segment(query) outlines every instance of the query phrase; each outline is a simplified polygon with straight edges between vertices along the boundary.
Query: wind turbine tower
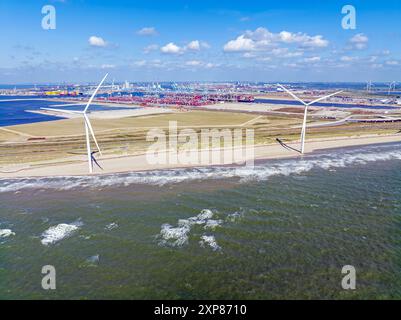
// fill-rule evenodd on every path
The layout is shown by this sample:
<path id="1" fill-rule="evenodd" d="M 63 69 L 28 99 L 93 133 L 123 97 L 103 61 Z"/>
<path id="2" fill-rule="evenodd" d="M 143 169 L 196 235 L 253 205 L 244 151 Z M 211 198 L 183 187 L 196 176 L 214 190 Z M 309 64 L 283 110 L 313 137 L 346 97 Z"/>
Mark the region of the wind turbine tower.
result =
<path id="1" fill-rule="evenodd" d="M 107 73 L 97 87 L 93 93 L 85 106 L 84 111 L 68 110 L 63 109 L 45 108 L 40 109 L 54 111 L 62 113 L 80 115 L 83 117 L 85 128 L 86 144 L 88 163 L 89 173 L 93 173 L 93 161 L 91 149 L 90 136 L 91 135 L 101 156 L 102 154 L 96 138 L 91 124 L 89 119 L 87 115 L 89 108 L 95 96 L 105 80 L 108 75 Z"/>
<path id="2" fill-rule="evenodd" d="M 292 92 L 280 84 L 277 84 L 277 86 L 284 90 L 296 100 L 302 103 L 305 107 L 301 135 L 301 149 L 300 151 L 302 155 L 304 153 L 305 141 L 306 129 L 307 113 L 308 107 L 315 103 L 326 99 L 330 97 L 338 94 L 344 91 L 342 91 L 342 90 L 316 99 L 308 103 L 298 97 Z"/>

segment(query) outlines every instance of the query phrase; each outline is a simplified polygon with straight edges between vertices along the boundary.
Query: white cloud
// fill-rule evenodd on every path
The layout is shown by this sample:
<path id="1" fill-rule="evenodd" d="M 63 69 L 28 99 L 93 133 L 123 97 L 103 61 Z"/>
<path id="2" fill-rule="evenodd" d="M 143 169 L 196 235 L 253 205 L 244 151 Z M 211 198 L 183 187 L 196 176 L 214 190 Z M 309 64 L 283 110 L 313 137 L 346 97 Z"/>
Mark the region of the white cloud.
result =
<path id="1" fill-rule="evenodd" d="M 145 27 L 137 31 L 137 34 L 143 36 L 153 36 L 158 34 L 156 29 L 153 27 Z"/>
<path id="2" fill-rule="evenodd" d="M 359 33 L 352 37 L 349 41 L 350 44 L 352 49 L 355 49 L 362 50 L 366 48 L 369 40 L 367 36 L 362 33 Z"/>
<path id="3" fill-rule="evenodd" d="M 395 66 L 399 65 L 399 62 L 395 60 L 391 60 L 384 62 L 387 64 L 385 65 Z"/>
<path id="4" fill-rule="evenodd" d="M 199 41 L 198 40 L 194 40 L 190 42 L 189 42 L 187 46 L 186 47 L 190 50 L 199 51 L 201 46 Z"/>
<path id="5" fill-rule="evenodd" d="M 146 64 L 146 60 L 139 60 L 132 63 L 134 64 L 132 65 L 137 66 L 145 66 Z"/>
<path id="6" fill-rule="evenodd" d="M 144 54 L 145 53 L 149 53 L 149 52 L 157 50 L 159 47 L 159 46 L 155 44 L 150 44 L 152 45 L 149 45 L 143 49 Z"/>
<path id="7" fill-rule="evenodd" d="M 300 57 L 304 55 L 304 51 L 299 49 L 295 51 L 290 51 L 290 49 L 286 47 L 277 47 L 266 50 L 260 51 L 253 50 L 255 51 L 245 51 L 242 55 L 243 58 L 254 58 L 258 60 L 259 61 L 268 61 L 272 60 L 273 57 L 278 59 L 289 58 L 295 58 Z M 312 61 L 317 59 L 318 58 L 314 58 Z"/>
<path id="8" fill-rule="evenodd" d="M 320 35 L 312 36 L 310 36 L 304 33 L 292 33 L 287 31 L 283 31 L 279 33 L 279 37 L 282 42 L 287 43 L 295 43 L 299 44 L 304 47 L 317 47 L 315 48 L 327 47 L 329 42 Z"/>
<path id="9" fill-rule="evenodd" d="M 171 42 L 167 44 L 160 49 L 162 53 L 171 54 L 178 54 L 182 53 L 183 49 L 180 47 L 176 45 L 172 42 Z"/>
<path id="10" fill-rule="evenodd" d="M 107 44 L 102 37 L 92 36 L 88 39 L 89 45 L 96 47 L 105 47 Z"/>
<path id="11" fill-rule="evenodd" d="M 282 48 L 275 48 L 269 51 L 271 54 L 279 58 L 288 58 L 299 57 L 303 55 L 305 53 L 302 51 L 298 51 L 290 52 L 288 48 L 284 47 L 285 48 L 281 47 Z"/>
<path id="12" fill-rule="evenodd" d="M 133 67 L 137 67 L 154 68 L 162 68 L 167 67 L 167 63 L 162 61 L 158 59 L 155 59 L 151 60 L 138 60 L 131 63 L 131 66 Z"/>
<path id="13" fill-rule="evenodd" d="M 229 42 L 224 45 L 224 51 L 229 52 L 250 51 L 252 51 L 256 49 L 256 45 L 254 41 L 251 39 L 245 38 L 243 34 L 234 40 L 230 40 Z"/>
<path id="14" fill-rule="evenodd" d="M 192 40 L 194 41 L 190 41 L 187 45 L 181 47 L 172 42 L 169 43 L 164 46 L 160 49 L 162 53 L 173 54 L 181 54 L 187 51 L 189 51 L 196 52 L 201 50 L 201 48 L 208 48 L 210 47 L 208 43 L 202 41 L 196 40 Z"/>
<path id="15" fill-rule="evenodd" d="M 256 56 L 254 53 L 246 52 L 242 55 L 244 58 L 255 58 Z"/>
<path id="16" fill-rule="evenodd" d="M 115 65 L 111 64 L 102 64 L 101 67 L 101 69 L 112 69 L 116 67 Z"/>
<path id="17" fill-rule="evenodd" d="M 194 60 L 190 60 L 185 63 L 186 66 L 190 67 L 205 68 L 207 69 L 212 68 L 217 66 L 218 65 L 208 62 L 210 63 L 202 62 L 204 61 Z"/>
<path id="18" fill-rule="evenodd" d="M 295 51 L 297 52 L 289 52 L 283 55 L 282 57 L 287 58 L 298 57 L 303 56 L 304 52 L 300 51 Z"/>
<path id="19" fill-rule="evenodd" d="M 311 36 L 305 33 L 293 33 L 286 31 L 282 31 L 279 33 L 273 33 L 263 27 L 259 27 L 254 31 L 249 30 L 235 39 L 228 42 L 224 45 L 224 51 L 229 52 L 249 51 L 262 50 L 266 50 L 279 44 L 294 44 L 304 48 L 322 48 L 328 46 L 329 42 L 320 35 Z"/>
<path id="20" fill-rule="evenodd" d="M 346 56 L 342 56 L 340 59 L 340 61 L 345 62 L 350 62 L 358 59 L 357 58 L 357 57 Z"/>
<path id="21" fill-rule="evenodd" d="M 312 57 L 309 57 L 304 59 L 305 62 L 318 62 L 322 59 L 320 58 L 322 57 L 316 56 Z"/>
<path id="22" fill-rule="evenodd" d="M 201 65 L 201 61 L 195 60 L 190 60 L 192 61 L 187 61 L 185 64 L 188 66 L 197 66 Z"/>
<path id="23" fill-rule="evenodd" d="M 207 42 L 203 41 L 200 42 L 201 47 L 206 49 L 210 48 L 210 46 Z"/>
<path id="24" fill-rule="evenodd" d="M 207 42 L 196 40 L 194 40 L 190 42 L 183 48 L 187 50 L 198 51 L 202 49 L 200 48 L 210 48 L 210 46 Z"/>

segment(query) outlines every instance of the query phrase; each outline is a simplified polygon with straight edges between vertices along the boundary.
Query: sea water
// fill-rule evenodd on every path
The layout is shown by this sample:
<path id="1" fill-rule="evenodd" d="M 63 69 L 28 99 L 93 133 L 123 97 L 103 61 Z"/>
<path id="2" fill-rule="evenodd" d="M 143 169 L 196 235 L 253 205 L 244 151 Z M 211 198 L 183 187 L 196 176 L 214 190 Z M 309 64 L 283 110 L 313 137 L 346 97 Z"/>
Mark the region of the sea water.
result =
<path id="1" fill-rule="evenodd" d="M 255 168 L 231 167 L 180 169 L 86 177 L 67 177 L 0 180 L 0 228 L 3 232 L 0 238 L 0 298 L 53 298 L 222 299 L 300 299 L 401 298 L 401 143 L 329 150 L 295 159 L 273 160 L 256 163 Z M 54 265 L 57 276 L 57 290 L 47 292 L 41 288 L 41 270 L 44 265 Z M 354 265 L 357 275 L 356 290 L 343 290 L 341 268 L 346 265 Z"/>

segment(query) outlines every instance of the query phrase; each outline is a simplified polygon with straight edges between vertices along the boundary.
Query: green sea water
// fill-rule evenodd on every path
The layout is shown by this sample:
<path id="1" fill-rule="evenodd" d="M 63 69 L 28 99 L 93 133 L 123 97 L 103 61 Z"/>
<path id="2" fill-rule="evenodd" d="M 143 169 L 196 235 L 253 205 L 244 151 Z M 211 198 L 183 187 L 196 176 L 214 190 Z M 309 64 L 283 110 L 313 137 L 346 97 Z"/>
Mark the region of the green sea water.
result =
<path id="1" fill-rule="evenodd" d="M 401 144 L 386 145 L 334 150 L 297 159 L 257 163 L 255 168 L 229 168 L 185 169 L 95 177 L 0 180 L 0 230 L 9 230 L 13 233 L 0 238 L 0 299 L 274 299 L 400 299 L 401 293 Z M 343 265 L 353 265 L 357 271 L 356 290 L 344 290 L 341 285 Z M 57 290 L 43 290 L 41 269 L 46 264 L 56 268 Z"/>

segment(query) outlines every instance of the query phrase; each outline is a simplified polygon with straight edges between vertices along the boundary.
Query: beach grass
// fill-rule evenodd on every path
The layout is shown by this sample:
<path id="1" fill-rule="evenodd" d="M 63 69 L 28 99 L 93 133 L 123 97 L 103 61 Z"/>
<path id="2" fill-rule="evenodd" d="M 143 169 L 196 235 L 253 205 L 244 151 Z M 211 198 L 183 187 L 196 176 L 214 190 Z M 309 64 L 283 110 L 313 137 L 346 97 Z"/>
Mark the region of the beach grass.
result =
<path id="1" fill-rule="evenodd" d="M 294 116 L 262 115 L 246 113 L 195 110 L 197 111 L 183 111 L 174 113 L 115 119 L 95 119 L 91 121 L 104 155 L 109 156 L 124 156 L 144 153 L 154 141 L 146 141 L 146 136 L 150 128 L 158 128 L 164 130 L 168 136 L 169 121 L 177 121 L 178 129 L 191 128 L 198 133 L 205 128 L 231 128 L 254 129 L 255 135 L 255 144 L 273 144 L 279 138 L 287 142 L 299 141 L 301 118 Z M 11 165 L 51 163 L 76 161 L 83 161 L 86 153 L 84 130 L 82 119 L 75 118 L 11 126 L 0 130 L 0 166 L 4 168 Z M 394 134 L 399 131 L 399 123 L 373 124 L 354 123 L 330 127 L 319 127 L 307 129 L 307 140 L 370 135 Z M 316 120 L 310 120 L 310 124 Z M 92 145 L 93 151 L 96 146 Z"/>

